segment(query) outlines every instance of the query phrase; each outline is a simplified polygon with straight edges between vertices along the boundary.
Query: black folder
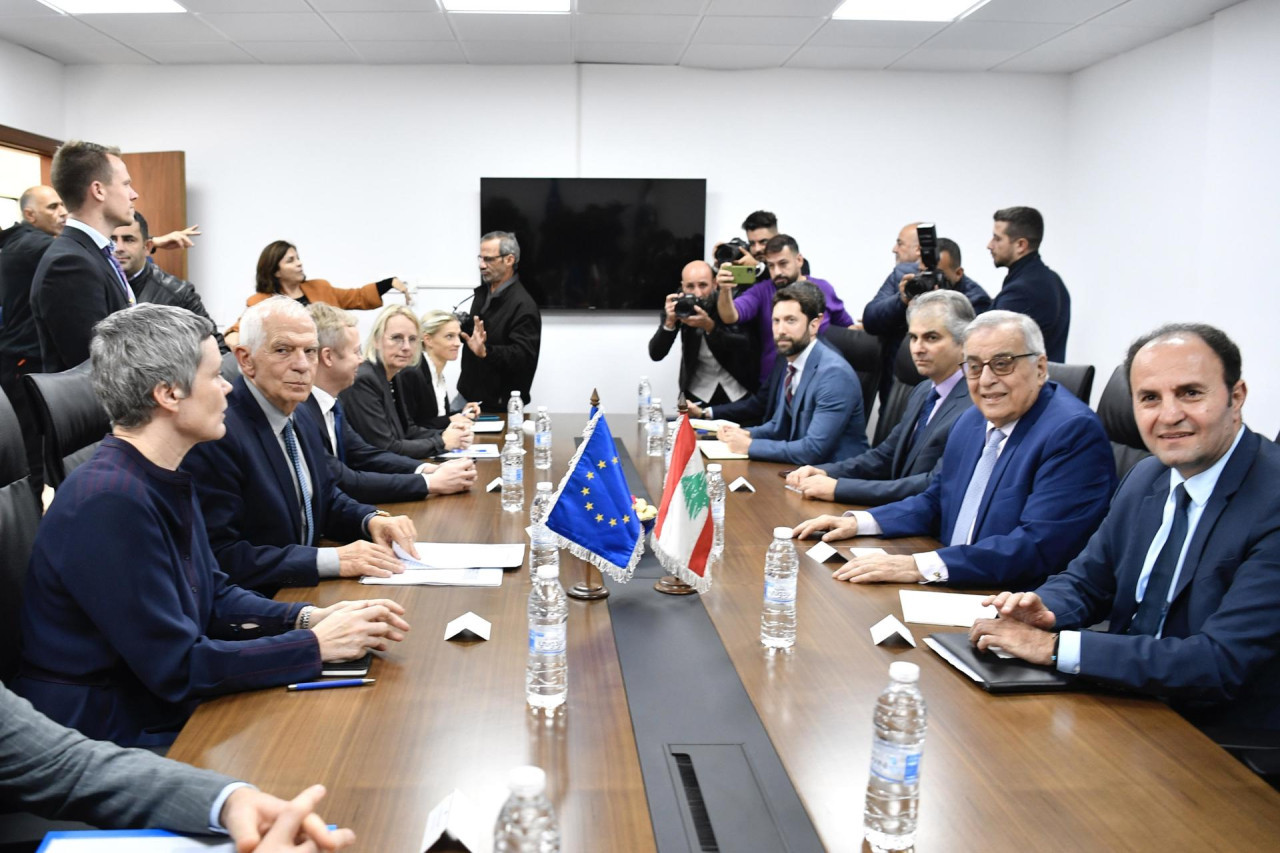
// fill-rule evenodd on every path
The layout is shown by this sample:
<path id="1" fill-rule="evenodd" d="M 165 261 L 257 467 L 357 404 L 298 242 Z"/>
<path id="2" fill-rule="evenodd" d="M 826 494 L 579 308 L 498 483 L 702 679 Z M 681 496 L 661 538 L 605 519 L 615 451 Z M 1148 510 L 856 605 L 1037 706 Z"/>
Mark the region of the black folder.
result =
<path id="1" fill-rule="evenodd" d="M 967 632 L 930 634 L 929 638 L 979 676 L 978 684 L 989 693 L 1029 693 L 1058 691 L 1070 688 L 1074 682 L 1073 678 L 1052 668 L 1029 663 L 1017 658 L 1002 658 L 991 652 L 980 651 L 970 644 Z"/>

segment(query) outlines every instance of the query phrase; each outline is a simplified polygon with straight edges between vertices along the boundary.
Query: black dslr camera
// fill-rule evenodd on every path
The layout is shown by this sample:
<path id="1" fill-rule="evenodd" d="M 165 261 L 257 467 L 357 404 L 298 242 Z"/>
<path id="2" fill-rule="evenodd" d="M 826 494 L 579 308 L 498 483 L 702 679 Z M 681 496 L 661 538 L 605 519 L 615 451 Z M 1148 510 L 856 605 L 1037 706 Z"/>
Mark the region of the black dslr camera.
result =
<path id="1" fill-rule="evenodd" d="M 717 246 L 714 255 L 716 269 L 725 264 L 736 264 L 743 253 L 748 251 L 749 247 L 748 243 L 742 239 L 736 237 Z"/>
<path id="2" fill-rule="evenodd" d="M 925 269 L 915 273 L 913 278 L 905 283 L 903 292 L 909 301 L 922 294 L 941 288 L 950 288 L 950 283 L 937 269 L 939 261 L 936 228 L 935 223 L 922 223 L 917 226 L 917 233 L 921 256 L 921 262 Z"/>
<path id="3" fill-rule="evenodd" d="M 677 318 L 688 318 L 694 316 L 695 312 L 695 307 L 699 304 L 697 299 L 693 293 L 686 293 L 679 296 L 674 305 L 674 313 Z"/>

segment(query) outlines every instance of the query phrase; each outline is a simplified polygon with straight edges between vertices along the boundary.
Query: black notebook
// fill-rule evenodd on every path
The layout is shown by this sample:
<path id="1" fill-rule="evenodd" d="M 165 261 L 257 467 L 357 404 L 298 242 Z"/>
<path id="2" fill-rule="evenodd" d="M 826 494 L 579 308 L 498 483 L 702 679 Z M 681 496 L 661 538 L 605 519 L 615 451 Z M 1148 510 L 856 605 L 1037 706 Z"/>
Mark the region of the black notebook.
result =
<path id="1" fill-rule="evenodd" d="M 350 678 L 367 676 L 374 656 L 372 650 L 360 658 L 354 660 L 334 662 L 323 662 L 321 675 L 327 677 L 343 677 Z"/>
<path id="2" fill-rule="evenodd" d="M 1017 658 L 1002 658 L 992 652 L 980 651 L 970 644 L 967 632 L 937 633 L 929 635 L 926 642 L 959 671 L 971 677 L 985 690 L 992 693 L 1026 693 L 1060 691 L 1071 687 L 1075 679 L 1052 668 L 1029 663 Z"/>

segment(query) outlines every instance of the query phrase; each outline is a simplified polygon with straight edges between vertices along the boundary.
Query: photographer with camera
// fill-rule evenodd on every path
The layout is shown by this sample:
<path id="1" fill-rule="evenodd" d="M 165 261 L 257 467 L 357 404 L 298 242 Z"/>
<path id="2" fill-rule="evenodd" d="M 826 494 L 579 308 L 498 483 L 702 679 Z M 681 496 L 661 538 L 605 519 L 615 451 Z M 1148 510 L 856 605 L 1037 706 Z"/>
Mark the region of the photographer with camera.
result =
<path id="1" fill-rule="evenodd" d="M 756 210 L 743 221 L 742 227 L 747 239 L 737 238 L 717 244 L 714 249 L 714 266 L 717 273 L 726 263 L 743 269 L 735 271 L 735 286 L 733 296 L 738 297 L 754 283 L 769 278 L 765 255 L 765 245 L 779 233 L 776 214 L 765 210 Z M 804 260 L 800 274 L 807 276 L 810 272 L 808 260 Z"/>
<path id="2" fill-rule="evenodd" d="M 862 318 L 863 328 L 880 338 L 882 366 L 879 396 L 883 407 L 892 383 L 894 361 L 907 331 L 906 307 L 917 295 L 938 289 L 959 291 L 968 298 L 976 315 L 991 308 L 992 300 L 983 288 L 964 273 L 959 246 L 953 240 L 937 237 L 934 223 L 915 223 L 904 228 L 898 239 L 894 254 L 900 259 L 918 253 L 915 272 L 908 272 L 910 261 L 901 262 L 886 280 L 874 298 L 865 306 Z"/>
<path id="3" fill-rule="evenodd" d="M 688 399 L 705 404 L 716 405 L 739 400 L 755 389 L 757 380 L 754 357 L 748 336 L 735 326 L 728 326 L 722 322 L 716 305 L 717 289 L 711 266 L 703 260 L 689 262 L 681 272 L 681 292 L 667 295 L 661 323 L 649 343 L 649 356 L 654 361 L 660 361 L 668 354 L 678 334 L 681 339 L 680 389 Z"/>

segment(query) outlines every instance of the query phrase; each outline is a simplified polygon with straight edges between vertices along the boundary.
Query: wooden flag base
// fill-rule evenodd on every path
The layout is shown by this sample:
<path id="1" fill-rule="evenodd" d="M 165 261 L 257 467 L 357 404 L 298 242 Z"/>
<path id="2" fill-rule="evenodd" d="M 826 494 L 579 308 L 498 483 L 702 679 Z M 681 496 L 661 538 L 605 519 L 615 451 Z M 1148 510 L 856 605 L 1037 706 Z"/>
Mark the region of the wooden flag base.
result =
<path id="1" fill-rule="evenodd" d="M 671 595 L 689 595 L 698 592 L 695 588 L 674 576 L 669 575 L 663 577 L 655 584 L 654 589 L 661 593 Z"/>
<path id="2" fill-rule="evenodd" d="M 605 598 L 609 596 L 609 591 L 603 584 L 599 571 L 592 565 L 584 562 L 585 571 L 583 579 L 568 589 L 565 593 L 572 598 L 583 600 L 596 600 Z"/>

